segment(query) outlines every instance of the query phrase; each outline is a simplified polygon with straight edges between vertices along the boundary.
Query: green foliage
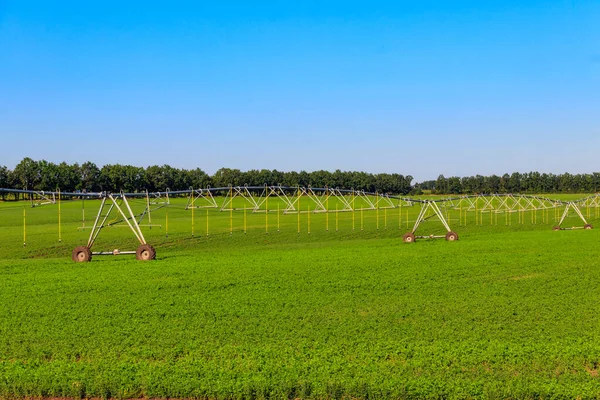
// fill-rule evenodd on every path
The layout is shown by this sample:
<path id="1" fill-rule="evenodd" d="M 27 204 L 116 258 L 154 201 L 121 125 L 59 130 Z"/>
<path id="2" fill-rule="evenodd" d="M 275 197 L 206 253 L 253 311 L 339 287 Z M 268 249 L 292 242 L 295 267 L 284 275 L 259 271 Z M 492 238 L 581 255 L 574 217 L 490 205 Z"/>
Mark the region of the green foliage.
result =
<path id="1" fill-rule="evenodd" d="M 173 199 L 173 206 L 152 212 L 153 227 L 142 227 L 147 240 L 157 248 L 158 260 L 140 263 L 129 256 L 95 258 L 91 263 L 79 264 L 70 261 L 71 248 L 85 243 L 90 230 L 79 230 L 84 210 L 88 227 L 99 201 L 66 201 L 61 204 L 62 242 L 58 243 L 57 206 L 24 209 L 25 203 L 0 202 L 0 398 L 68 397 L 77 398 L 385 398 L 597 398 L 600 391 L 600 301 L 599 230 L 551 231 L 552 222 L 526 215 L 521 225 L 513 215 L 510 226 L 491 220 L 476 226 L 474 216 L 460 226 L 458 211 L 449 211 L 449 220 L 462 239 L 451 244 L 442 240 L 421 240 L 407 246 L 398 239 L 406 230 L 406 211 L 413 222 L 418 207 L 338 214 L 328 214 L 309 214 L 300 214 L 300 232 L 297 214 L 269 213 L 244 214 L 195 209 L 192 238 L 192 211 L 183 209 L 184 199 Z M 127 228 L 104 229 L 94 250 L 135 249 L 136 243 Z M 426 234 L 444 230 L 431 218 L 419 229 Z M 23 248 L 23 209 L 27 219 L 27 246 Z M 143 200 L 131 201 L 136 212 L 144 207 Z M 167 209 L 170 230 L 166 236 Z"/>

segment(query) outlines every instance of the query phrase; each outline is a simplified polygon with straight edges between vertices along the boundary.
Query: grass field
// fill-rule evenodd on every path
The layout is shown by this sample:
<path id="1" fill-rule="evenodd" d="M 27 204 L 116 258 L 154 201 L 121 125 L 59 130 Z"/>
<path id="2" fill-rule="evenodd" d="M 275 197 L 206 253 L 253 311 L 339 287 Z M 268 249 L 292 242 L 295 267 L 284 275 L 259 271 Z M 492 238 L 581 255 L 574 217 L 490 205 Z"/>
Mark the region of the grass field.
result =
<path id="1" fill-rule="evenodd" d="M 90 231 L 76 228 L 91 225 L 99 201 L 66 201 L 61 204 L 60 239 L 56 204 L 32 209 L 16 202 L 0 203 L 0 398 L 47 397 L 252 398 L 600 398 L 600 229 L 552 232 L 555 213 L 492 218 L 469 216 L 465 226 L 457 211 L 448 211 L 450 222 L 460 241 L 424 240 L 404 245 L 400 238 L 417 216 L 418 207 L 349 213 L 305 214 L 222 212 L 201 209 L 184 211 L 185 199 L 174 199 L 171 206 L 152 212 L 153 227 L 142 227 L 147 241 L 157 248 L 157 261 L 139 262 L 132 256 L 96 256 L 91 263 L 73 263 L 70 258 L 73 247 L 85 244 Z M 137 243 L 128 229 L 113 227 L 102 232 L 93 250 L 136 249 Z M 430 220 L 421 229 L 425 234 L 444 232 L 440 223 Z M 585 210 L 596 226 L 598 210 Z M 25 212 L 27 246 L 23 246 Z M 565 225 L 582 225 L 575 218 Z M 138 211 L 143 202 L 133 204 Z"/>

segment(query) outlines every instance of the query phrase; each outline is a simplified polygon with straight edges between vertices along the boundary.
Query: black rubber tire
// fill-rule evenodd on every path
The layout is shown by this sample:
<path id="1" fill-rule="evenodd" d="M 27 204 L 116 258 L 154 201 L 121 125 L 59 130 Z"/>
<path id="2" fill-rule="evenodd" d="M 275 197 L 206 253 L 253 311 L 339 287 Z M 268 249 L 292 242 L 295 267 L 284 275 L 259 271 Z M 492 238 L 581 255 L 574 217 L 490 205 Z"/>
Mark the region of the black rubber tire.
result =
<path id="1" fill-rule="evenodd" d="M 584 227 L 584 229 L 589 230 L 593 229 L 593 226 L 590 224 L 585 224 Z"/>
<path id="2" fill-rule="evenodd" d="M 145 261 L 150 260 L 154 260 L 156 257 L 156 252 L 154 248 L 150 245 L 148 244 L 143 244 L 138 247 L 136 251 L 136 259 Z"/>
<path id="3" fill-rule="evenodd" d="M 450 231 L 445 235 L 445 239 L 448 241 L 457 241 L 459 238 L 457 233 L 452 231 Z"/>
<path id="4" fill-rule="evenodd" d="M 78 246 L 73 250 L 72 255 L 72 260 L 76 262 L 87 262 L 91 261 L 92 257 L 92 255 L 91 251 L 88 247 L 84 246 Z"/>
<path id="5" fill-rule="evenodd" d="M 412 243 L 416 241 L 414 233 L 410 232 L 406 233 L 405 233 L 402 238 L 404 243 Z"/>

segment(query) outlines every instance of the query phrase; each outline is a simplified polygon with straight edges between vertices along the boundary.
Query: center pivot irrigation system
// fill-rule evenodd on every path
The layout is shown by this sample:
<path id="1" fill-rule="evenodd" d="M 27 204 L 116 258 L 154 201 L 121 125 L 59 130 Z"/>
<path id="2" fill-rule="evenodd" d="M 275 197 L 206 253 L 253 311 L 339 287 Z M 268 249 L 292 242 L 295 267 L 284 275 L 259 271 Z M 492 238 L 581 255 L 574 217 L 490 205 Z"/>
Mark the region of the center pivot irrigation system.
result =
<path id="1" fill-rule="evenodd" d="M 522 224 L 527 211 L 542 211 L 545 221 L 549 221 L 548 212 L 553 210 L 557 224 L 553 230 L 592 229 L 581 210 L 586 209 L 595 208 L 597 213 L 600 206 L 600 193 L 575 201 L 565 201 L 535 196 L 509 194 L 469 195 L 450 198 L 422 199 L 393 196 L 385 194 L 334 188 L 322 188 L 278 186 L 260 186 L 239 186 L 159 192 L 123 193 L 98 192 L 94 193 L 66 192 L 44 192 L 28 190 L 0 189 L 0 193 L 11 193 L 30 197 L 32 207 L 57 203 L 60 209 L 60 198 L 99 199 L 101 202 L 86 245 L 76 247 L 72 253 L 72 259 L 77 262 L 88 262 L 95 255 L 111 255 L 134 254 L 138 260 L 151 260 L 156 258 L 156 251 L 145 239 L 140 226 L 151 226 L 151 211 L 170 205 L 170 196 L 187 197 L 186 210 L 209 208 L 231 212 L 241 210 L 256 213 L 283 212 L 284 214 L 349 212 L 399 208 L 400 216 L 403 207 L 420 206 L 420 210 L 411 230 L 402 236 L 403 242 L 411 243 L 418 239 L 444 238 L 448 241 L 458 241 L 458 235 L 449 225 L 448 210 L 459 211 L 461 223 L 467 219 L 467 213 L 474 212 L 477 221 L 483 221 L 485 215 L 489 215 L 491 221 L 503 213 L 509 226 L 509 214 L 514 213 L 519 214 L 519 220 Z M 102 229 L 124 222 L 140 243 L 136 250 L 122 251 L 118 250 L 93 252 L 92 248 Z M 417 231 L 423 222 L 437 219 L 446 231 L 445 235 L 416 235 Z M 133 198 L 144 199 L 146 204 L 143 213 L 134 214 L 128 200 Z M 562 227 L 563 222 L 570 213 L 579 217 L 583 221 L 583 226 Z M 269 197 L 278 199 L 276 210 L 269 207 Z M 149 225 L 141 225 L 142 219 L 147 216 Z M 116 215 L 115 219 L 109 221 L 109 215 Z M 559 219 L 559 210 L 565 208 Z M 219 206 L 216 199 L 223 199 Z M 280 203 L 284 205 L 283 209 L 279 208 Z"/>

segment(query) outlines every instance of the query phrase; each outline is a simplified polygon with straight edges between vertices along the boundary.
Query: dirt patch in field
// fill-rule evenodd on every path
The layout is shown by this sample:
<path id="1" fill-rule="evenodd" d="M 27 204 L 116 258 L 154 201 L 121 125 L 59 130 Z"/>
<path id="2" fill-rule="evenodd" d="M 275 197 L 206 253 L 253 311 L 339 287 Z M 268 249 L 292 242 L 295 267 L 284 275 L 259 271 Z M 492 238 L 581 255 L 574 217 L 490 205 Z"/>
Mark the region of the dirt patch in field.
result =
<path id="1" fill-rule="evenodd" d="M 509 280 L 519 281 L 518 280 L 530 279 L 540 277 L 544 274 L 540 273 L 533 273 L 531 274 L 523 275 L 511 277 L 510 276 Z"/>

